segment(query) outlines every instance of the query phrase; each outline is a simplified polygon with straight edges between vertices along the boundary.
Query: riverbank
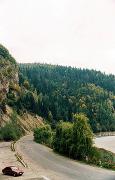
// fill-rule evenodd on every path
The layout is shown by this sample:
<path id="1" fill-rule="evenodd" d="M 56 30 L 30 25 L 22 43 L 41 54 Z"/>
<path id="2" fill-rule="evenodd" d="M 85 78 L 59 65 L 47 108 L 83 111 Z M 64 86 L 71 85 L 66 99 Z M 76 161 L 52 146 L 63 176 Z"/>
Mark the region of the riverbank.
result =
<path id="1" fill-rule="evenodd" d="M 95 138 L 95 146 L 100 147 L 98 148 L 103 148 L 114 153 L 115 153 L 115 136 L 104 136 L 100 138 L 100 137 Z"/>
<path id="2" fill-rule="evenodd" d="M 111 132 L 103 132 L 95 133 L 95 137 L 99 137 L 108 136 L 115 136 L 115 131 Z"/>

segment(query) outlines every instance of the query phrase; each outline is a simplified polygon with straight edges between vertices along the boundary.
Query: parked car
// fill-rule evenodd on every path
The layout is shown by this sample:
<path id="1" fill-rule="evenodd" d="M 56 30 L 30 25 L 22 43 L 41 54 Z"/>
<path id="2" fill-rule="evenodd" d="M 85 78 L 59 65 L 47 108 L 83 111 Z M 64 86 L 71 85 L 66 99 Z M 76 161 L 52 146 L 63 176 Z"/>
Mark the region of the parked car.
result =
<path id="1" fill-rule="evenodd" d="M 24 172 L 20 169 L 18 167 L 12 166 L 8 166 L 10 167 L 5 167 L 2 171 L 4 175 L 17 176 L 21 176 Z"/>

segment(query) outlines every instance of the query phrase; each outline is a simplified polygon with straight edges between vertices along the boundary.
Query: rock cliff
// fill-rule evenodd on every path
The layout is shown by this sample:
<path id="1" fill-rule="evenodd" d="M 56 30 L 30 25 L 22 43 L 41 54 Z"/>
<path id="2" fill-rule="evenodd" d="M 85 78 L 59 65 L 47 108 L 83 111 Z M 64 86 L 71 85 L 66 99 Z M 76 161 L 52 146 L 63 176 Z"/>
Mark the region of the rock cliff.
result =
<path id="1" fill-rule="evenodd" d="M 1 45 L 0 46 L 0 113 L 5 110 L 5 101 L 7 93 L 9 92 L 9 88 L 11 84 L 18 84 L 19 79 L 18 76 L 18 67 L 15 60 L 10 54 L 8 50 Z"/>
<path id="2" fill-rule="evenodd" d="M 13 108 L 9 107 L 7 104 L 7 98 L 9 91 L 12 91 L 15 96 L 17 96 L 19 92 L 20 90 L 21 92 L 21 88 L 19 85 L 18 67 L 18 66 L 14 58 L 12 57 L 7 49 L 1 45 L 0 46 L 0 127 L 4 126 L 9 120 L 10 122 L 11 115 L 13 111 Z M 26 133 L 27 131 L 29 132 L 34 128 L 38 126 L 43 123 L 41 118 L 40 117 L 33 114 L 32 116 L 30 113 L 26 112 L 26 114 L 18 115 L 17 120 L 18 118 L 18 123 L 23 129 Z"/>

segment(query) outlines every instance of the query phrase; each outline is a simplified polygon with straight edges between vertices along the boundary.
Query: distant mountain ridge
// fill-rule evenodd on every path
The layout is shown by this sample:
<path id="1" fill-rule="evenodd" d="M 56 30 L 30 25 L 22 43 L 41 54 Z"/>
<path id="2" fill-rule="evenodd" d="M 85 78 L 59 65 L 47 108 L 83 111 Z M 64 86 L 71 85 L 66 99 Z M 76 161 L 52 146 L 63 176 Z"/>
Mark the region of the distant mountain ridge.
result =
<path id="1" fill-rule="evenodd" d="M 85 83 L 92 83 L 101 87 L 109 91 L 111 91 L 115 93 L 115 75 L 111 74 L 107 74 L 103 73 L 100 71 L 85 69 L 77 68 L 69 66 L 68 68 L 68 66 L 54 65 L 43 63 L 45 64 L 37 63 L 20 63 L 19 66 L 21 71 L 24 67 L 30 69 L 32 67 L 36 69 L 36 67 L 40 67 L 39 68 L 47 71 L 46 69 L 48 68 L 52 70 L 52 76 L 56 70 L 58 74 L 59 70 L 61 72 L 60 76 L 62 75 L 63 77 L 63 75 L 68 76 L 66 75 L 70 74 L 70 76 L 74 76 L 77 79 L 75 80 L 80 80 L 80 82 Z M 61 70 L 62 71 L 64 72 L 62 74 Z"/>

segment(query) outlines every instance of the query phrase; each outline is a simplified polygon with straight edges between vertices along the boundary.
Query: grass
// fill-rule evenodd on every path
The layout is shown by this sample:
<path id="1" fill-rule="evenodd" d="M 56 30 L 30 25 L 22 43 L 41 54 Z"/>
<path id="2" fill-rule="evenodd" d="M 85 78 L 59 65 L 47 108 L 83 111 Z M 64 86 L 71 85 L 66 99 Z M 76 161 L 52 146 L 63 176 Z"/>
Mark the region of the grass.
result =
<path id="1" fill-rule="evenodd" d="M 110 151 L 106 150 L 102 148 L 98 148 L 94 147 L 94 151 L 93 155 L 90 156 L 89 159 L 88 158 L 86 162 L 89 164 L 95 165 L 100 167 L 110 169 L 115 171 L 115 153 L 113 153 Z"/>
<path id="2" fill-rule="evenodd" d="M 115 154 L 111 152 L 101 148 L 99 149 L 101 157 L 100 162 L 100 166 L 102 166 L 102 167 L 110 169 L 115 170 Z"/>

